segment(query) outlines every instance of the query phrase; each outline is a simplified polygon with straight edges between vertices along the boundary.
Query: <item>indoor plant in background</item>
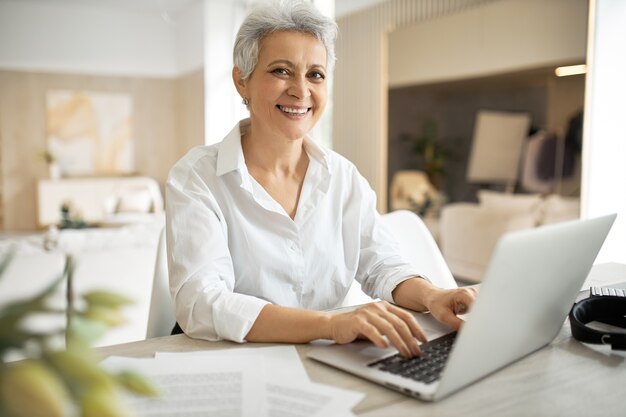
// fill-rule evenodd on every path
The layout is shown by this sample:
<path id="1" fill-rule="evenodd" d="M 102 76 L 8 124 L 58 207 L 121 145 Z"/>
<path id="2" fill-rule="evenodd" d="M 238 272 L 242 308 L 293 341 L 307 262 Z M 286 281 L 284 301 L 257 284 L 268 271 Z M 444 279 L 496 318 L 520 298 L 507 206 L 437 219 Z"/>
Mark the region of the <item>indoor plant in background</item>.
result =
<path id="1" fill-rule="evenodd" d="M 120 394 L 122 390 L 141 395 L 157 395 L 156 391 L 150 383 L 138 374 L 126 371 L 111 373 L 99 367 L 97 354 L 88 346 L 110 327 L 120 324 L 124 320 L 119 309 L 130 302 L 127 298 L 111 292 L 94 291 L 75 298 L 72 292 L 73 261 L 68 255 L 63 273 L 47 288 L 32 298 L 13 302 L 0 308 L 0 417 L 62 417 L 69 416 L 98 417 L 119 417 L 132 415 L 132 411 L 126 406 Z M 66 317 L 65 323 L 58 328 L 49 328 L 44 331 L 29 329 L 28 320 L 39 315 Z M 67 287 L 67 309 L 57 309 L 51 301 L 56 290 L 65 283 Z M 0 263 L 0 280 L 10 262 L 12 255 L 4 255 Z M 7 362 L 7 355 L 17 353 L 25 359 L 15 362 Z"/>
<path id="2" fill-rule="evenodd" d="M 438 126 L 436 121 L 432 119 L 425 119 L 422 124 L 420 134 L 409 134 L 405 133 L 400 136 L 400 140 L 411 142 L 411 149 L 416 156 L 416 167 L 425 173 L 432 187 L 429 187 L 430 191 L 419 198 L 415 197 L 416 202 L 420 203 L 419 215 L 433 214 L 436 216 L 439 210 L 446 200 L 445 194 L 443 192 L 443 179 L 446 173 L 445 166 L 446 159 L 451 157 L 452 153 L 449 146 L 442 140 L 438 136 Z M 434 194 L 432 188 L 437 191 Z"/>
<path id="3" fill-rule="evenodd" d="M 439 190 L 441 190 L 443 178 L 446 172 L 444 162 L 452 154 L 444 141 L 438 138 L 438 127 L 437 122 L 431 119 L 426 119 L 422 124 L 421 133 L 418 135 L 406 134 L 402 135 L 402 140 L 407 140 L 412 142 L 412 151 L 416 154 L 418 167 L 426 173 L 433 186 Z"/>
<path id="4" fill-rule="evenodd" d="M 50 180 L 56 180 L 60 179 L 62 175 L 61 171 L 61 167 L 58 162 L 56 155 L 51 151 L 49 149 L 45 149 L 39 153 L 39 157 L 47 164 L 49 175 Z"/>

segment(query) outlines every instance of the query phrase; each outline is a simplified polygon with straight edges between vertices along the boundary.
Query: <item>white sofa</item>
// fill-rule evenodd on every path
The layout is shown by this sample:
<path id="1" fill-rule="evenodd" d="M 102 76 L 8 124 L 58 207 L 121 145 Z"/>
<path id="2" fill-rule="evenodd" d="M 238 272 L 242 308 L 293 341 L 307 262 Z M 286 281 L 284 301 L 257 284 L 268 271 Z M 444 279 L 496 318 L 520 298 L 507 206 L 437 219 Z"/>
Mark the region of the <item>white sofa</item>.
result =
<path id="1" fill-rule="evenodd" d="M 38 223 L 41 228 L 60 223 L 61 217 L 61 206 L 68 203 L 73 211 L 73 215 L 88 223 L 102 225 L 123 224 L 154 221 L 154 216 L 163 212 L 163 199 L 158 182 L 153 178 L 137 176 L 131 177 L 110 177 L 72 178 L 57 180 L 42 180 L 38 182 Z"/>
<path id="2" fill-rule="evenodd" d="M 441 250 L 447 263 L 455 278 L 471 282 L 481 281 L 497 241 L 504 233 L 536 227 L 542 225 L 579 218 L 580 205 L 578 199 L 551 195 L 544 197 L 534 194 L 511 194 L 482 190 L 478 194 L 479 203 L 455 203 L 447 205 L 442 209 L 439 234 Z"/>

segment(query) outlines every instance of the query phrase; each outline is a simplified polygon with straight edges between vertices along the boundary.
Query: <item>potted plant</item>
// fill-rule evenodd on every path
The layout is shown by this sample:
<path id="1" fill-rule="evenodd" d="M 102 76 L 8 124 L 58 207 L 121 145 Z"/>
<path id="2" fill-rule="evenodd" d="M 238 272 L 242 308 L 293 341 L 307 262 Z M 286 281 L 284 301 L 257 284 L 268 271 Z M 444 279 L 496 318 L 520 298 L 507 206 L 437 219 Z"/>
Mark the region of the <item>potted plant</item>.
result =
<path id="1" fill-rule="evenodd" d="M 47 148 L 39 153 L 39 157 L 47 164 L 49 172 L 49 178 L 53 180 L 60 179 L 62 175 L 60 166 L 58 162 L 58 159 L 54 153 Z"/>
<path id="2" fill-rule="evenodd" d="M 63 273 L 45 290 L 29 299 L 15 301 L 0 308 L 0 416 L 21 417 L 52 417 L 75 416 L 94 417 L 99 416 L 120 417 L 130 415 L 130 411 L 122 400 L 120 388 L 141 395 L 157 395 L 155 388 L 139 375 L 129 372 L 110 373 L 98 366 L 98 359 L 89 346 L 90 342 L 101 335 L 106 329 L 122 322 L 120 307 L 131 302 L 126 297 L 105 291 L 94 291 L 84 295 L 75 301 L 71 289 L 73 265 L 72 259 L 68 255 Z M 55 316 L 66 315 L 66 327 L 30 331 L 27 323 L 28 319 L 40 315 Z M 67 309 L 60 310 L 51 306 L 50 298 L 62 282 L 67 284 Z M 0 260 L 0 279 L 9 264 L 11 257 L 11 253 Z M 17 353 L 25 359 L 15 362 L 6 362 L 9 353 Z M 65 348 L 57 348 L 59 337 L 65 337 Z"/>
<path id="3" fill-rule="evenodd" d="M 445 161 L 447 157 L 451 155 L 450 150 L 442 140 L 438 139 L 438 125 L 433 119 L 426 119 L 422 125 L 421 133 L 417 136 L 409 134 L 402 135 L 402 140 L 407 140 L 412 142 L 412 149 L 417 157 L 417 166 L 426 173 L 430 182 L 436 189 L 441 190 L 443 178 L 445 174 Z"/>

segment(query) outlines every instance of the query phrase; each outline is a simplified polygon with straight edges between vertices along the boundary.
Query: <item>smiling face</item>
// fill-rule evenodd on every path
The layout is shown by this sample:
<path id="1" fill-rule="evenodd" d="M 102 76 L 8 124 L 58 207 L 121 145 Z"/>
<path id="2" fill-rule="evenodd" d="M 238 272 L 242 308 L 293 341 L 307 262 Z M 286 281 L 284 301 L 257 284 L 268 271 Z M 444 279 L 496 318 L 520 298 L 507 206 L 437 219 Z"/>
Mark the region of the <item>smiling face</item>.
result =
<path id="1" fill-rule="evenodd" d="M 261 40 L 257 65 L 247 81 L 240 79 L 238 69 L 234 69 L 233 76 L 240 95 L 248 99 L 251 118 L 252 134 L 275 138 L 277 137 L 289 140 L 301 139 L 312 129 L 319 120 L 325 107 L 327 98 L 326 66 L 327 62 L 326 50 L 323 44 L 313 36 L 297 32 L 284 31 L 270 34 Z"/>

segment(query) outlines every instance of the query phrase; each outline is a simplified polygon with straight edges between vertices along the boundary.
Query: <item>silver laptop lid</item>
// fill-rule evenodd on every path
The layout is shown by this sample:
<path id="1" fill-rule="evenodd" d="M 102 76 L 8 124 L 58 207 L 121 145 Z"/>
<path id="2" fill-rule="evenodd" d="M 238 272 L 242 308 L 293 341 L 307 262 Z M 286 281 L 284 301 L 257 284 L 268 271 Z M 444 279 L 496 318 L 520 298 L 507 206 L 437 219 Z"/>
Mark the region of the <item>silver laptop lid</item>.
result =
<path id="1" fill-rule="evenodd" d="M 551 342 L 558 333 L 576 297 L 584 282 L 616 216 L 616 214 L 593 219 L 562 223 L 505 235 L 496 246 L 469 319 L 458 336 L 434 398 L 443 397 L 484 376 L 511 363 Z"/>

